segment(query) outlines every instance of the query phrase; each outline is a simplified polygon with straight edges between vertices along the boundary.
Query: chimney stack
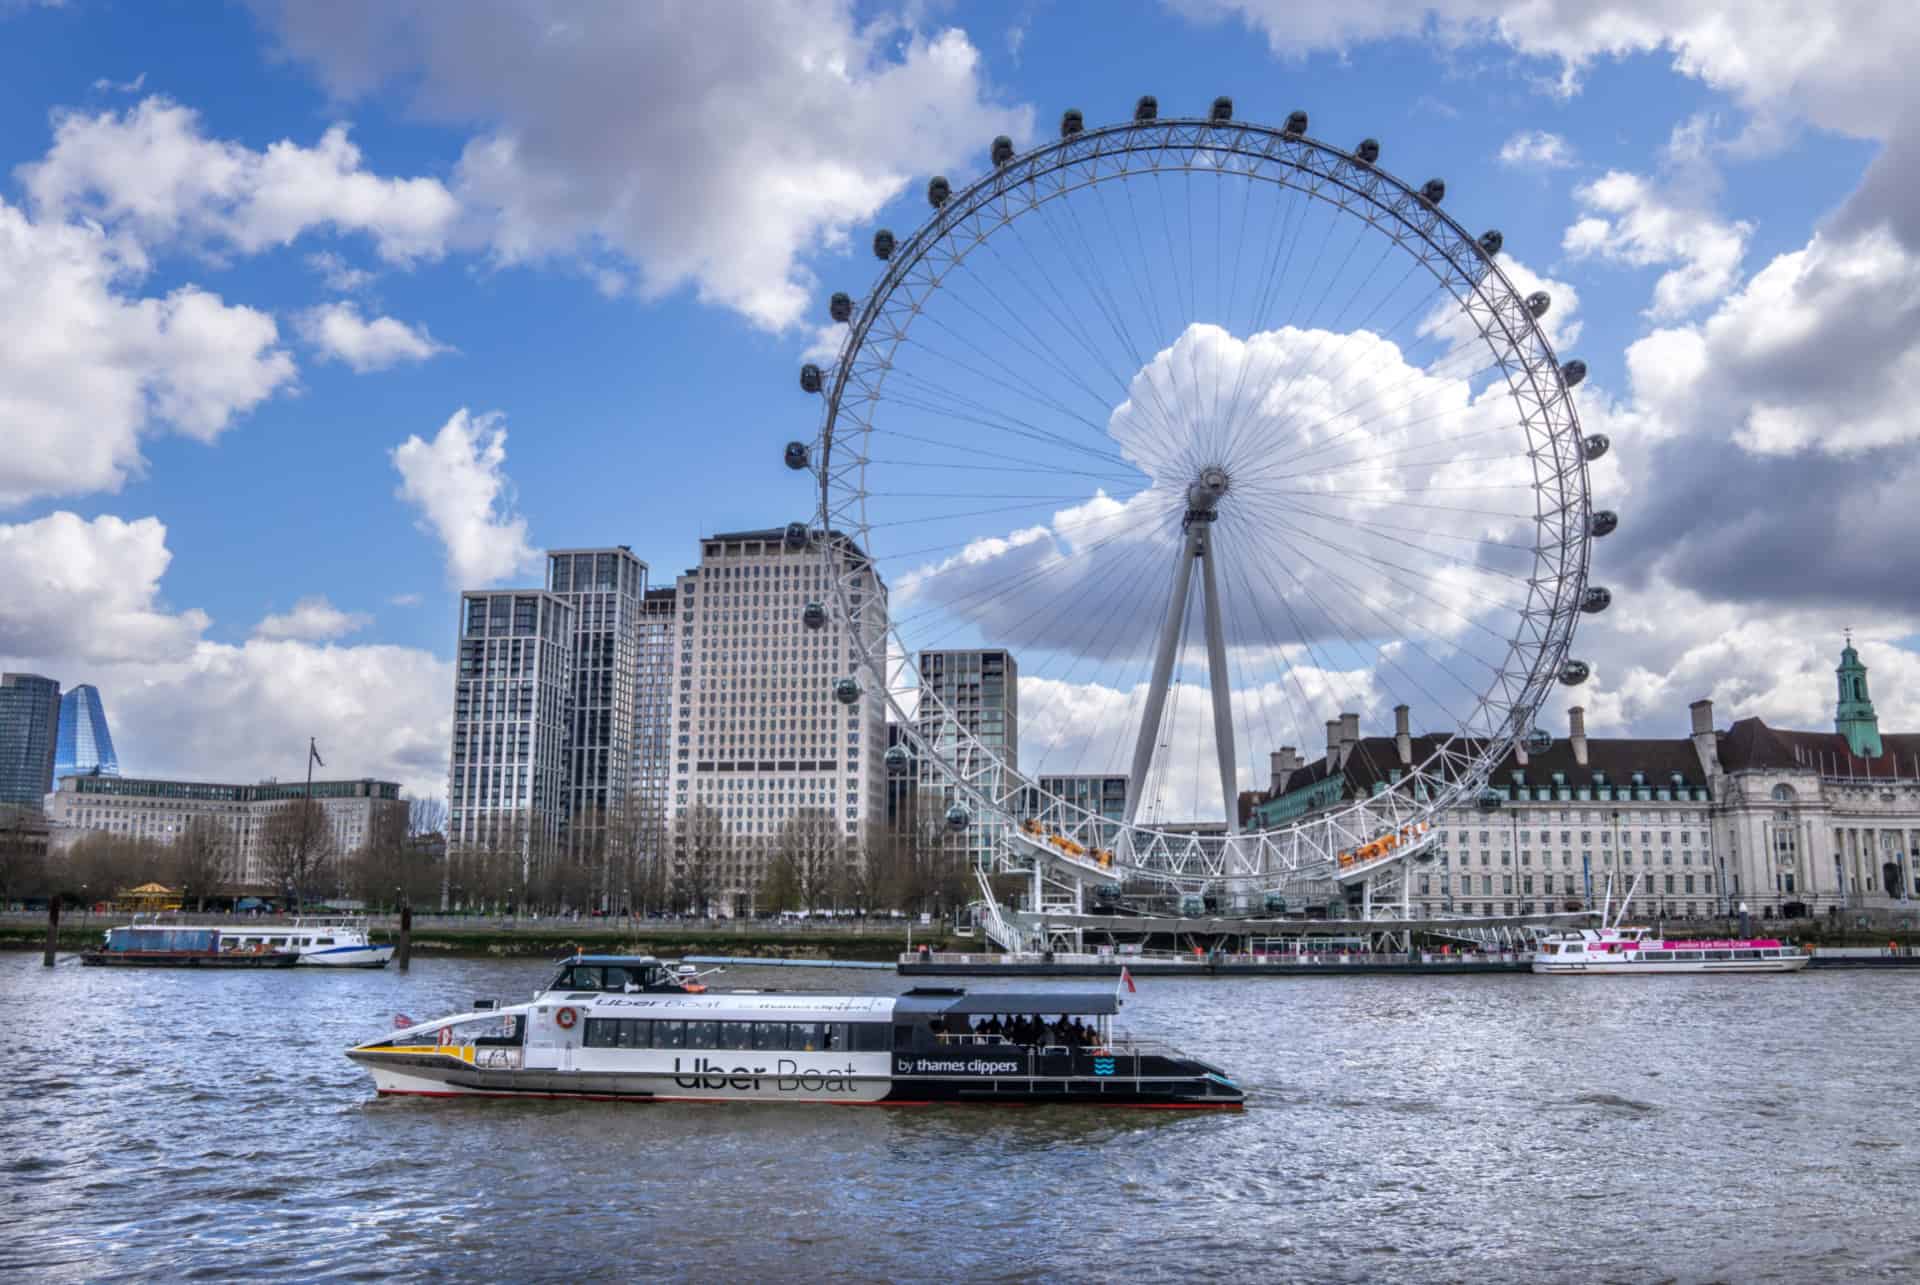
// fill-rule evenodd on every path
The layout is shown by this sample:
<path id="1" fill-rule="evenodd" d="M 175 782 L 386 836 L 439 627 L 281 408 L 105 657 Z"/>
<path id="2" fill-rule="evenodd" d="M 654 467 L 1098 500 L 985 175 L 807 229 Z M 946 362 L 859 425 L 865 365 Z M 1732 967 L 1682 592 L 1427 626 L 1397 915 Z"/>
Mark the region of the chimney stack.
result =
<path id="1" fill-rule="evenodd" d="M 1326 721 L 1327 749 L 1326 754 L 1329 770 L 1337 770 L 1341 764 L 1341 719 L 1335 718 Z"/>
<path id="2" fill-rule="evenodd" d="M 1576 764 L 1582 767 L 1588 766 L 1588 746 L 1583 706 L 1572 706 L 1568 711 L 1570 730 L 1570 741 Z"/>
<path id="3" fill-rule="evenodd" d="M 1410 710 L 1407 705 L 1401 704 L 1394 707 L 1396 746 L 1398 759 L 1403 768 L 1412 766 L 1412 752 L 1410 732 Z"/>
<path id="4" fill-rule="evenodd" d="M 1270 754 L 1270 791 L 1276 795 L 1282 790 L 1291 772 L 1301 766 L 1298 754 L 1294 746 L 1284 746 Z"/>
<path id="5" fill-rule="evenodd" d="M 1355 712 L 1343 712 L 1340 716 L 1340 737 L 1342 749 L 1342 760 L 1343 766 L 1351 754 L 1353 746 L 1359 741 L 1359 714 Z"/>
<path id="6" fill-rule="evenodd" d="M 1713 707 L 1711 699 L 1702 699 L 1690 703 L 1692 740 L 1703 771 L 1710 780 L 1720 774 L 1721 766 L 1718 756 L 1718 745 L 1713 723 Z"/>

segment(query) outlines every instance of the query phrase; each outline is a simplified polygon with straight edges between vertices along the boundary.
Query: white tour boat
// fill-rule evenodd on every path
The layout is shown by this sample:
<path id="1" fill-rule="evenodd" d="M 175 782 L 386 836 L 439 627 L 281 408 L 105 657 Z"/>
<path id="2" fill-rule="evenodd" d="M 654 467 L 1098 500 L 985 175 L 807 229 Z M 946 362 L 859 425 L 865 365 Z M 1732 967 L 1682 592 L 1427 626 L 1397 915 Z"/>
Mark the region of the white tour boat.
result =
<path id="1" fill-rule="evenodd" d="M 373 942 L 366 920 L 355 916 L 327 916 L 319 917 L 296 917 L 290 922 L 261 921 L 258 926 L 223 929 L 223 948 L 238 951 L 261 950 L 296 952 L 300 966 L 382 968 L 390 961 L 396 948 L 391 944 Z"/>
<path id="2" fill-rule="evenodd" d="M 960 988 L 917 988 L 900 995 L 868 996 L 709 990 L 650 956 L 576 955 L 564 961 L 557 978 L 530 1003 L 497 1007 L 482 1001 L 471 1011 L 412 1025 L 346 1051 L 368 1069 L 380 1095 L 657 1101 L 758 1101 L 909 1105 L 949 1102 L 1000 1104 L 1070 1103 L 1126 1107 L 1239 1108 L 1245 1094 L 1219 1070 L 1160 1044 L 1132 1040 L 1111 1030 L 1118 993 L 1077 991 L 968 993 Z"/>
<path id="3" fill-rule="evenodd" d="M 1540 940 L 1530 967 L 1537 974 L 1628 974 L 1734 972 L 1795 972 L 1807 967 L 1809 956 L 1794 945 L 1772 938 L 1715 939 L 1672 939 L 1652 936 L 1647 928 L 1622 926 L 1631 887 L 1618 913 L 1610 918 L 1604 910 L 1600 928 L 1565 930 L 1546 935 Z"/>

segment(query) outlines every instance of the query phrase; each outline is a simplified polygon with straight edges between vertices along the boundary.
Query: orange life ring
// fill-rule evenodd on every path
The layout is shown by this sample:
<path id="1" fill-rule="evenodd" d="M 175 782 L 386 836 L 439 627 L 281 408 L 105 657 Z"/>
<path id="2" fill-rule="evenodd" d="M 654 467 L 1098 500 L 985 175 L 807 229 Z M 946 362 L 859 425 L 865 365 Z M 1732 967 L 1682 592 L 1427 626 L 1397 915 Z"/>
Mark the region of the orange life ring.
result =
<path id="1" fill-rule="evenodd" d="M 575 1026 L 577 1019 L 577 1014 L 575 1009 L 571 1007 L 560 1007 L 555 1015 L 555 1022 L 562 1030 L 570 1030 Z"/>

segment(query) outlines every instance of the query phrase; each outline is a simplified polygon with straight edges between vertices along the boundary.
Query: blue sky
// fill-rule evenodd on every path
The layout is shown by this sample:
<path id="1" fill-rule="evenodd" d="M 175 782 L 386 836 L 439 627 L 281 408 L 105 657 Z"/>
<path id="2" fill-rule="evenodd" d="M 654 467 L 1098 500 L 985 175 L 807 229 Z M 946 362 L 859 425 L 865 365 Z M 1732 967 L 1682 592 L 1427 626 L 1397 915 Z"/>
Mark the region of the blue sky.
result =
<path id="1" fill-rule="evenodd" d="M 1675 732 L 1691 698 L 1804 726 L 1828 719 L 1839 627 L 1858 628 L 1888 726 L 1920 714 L 1909 479 L 1920 239 L 1901 209 L 1917 98 L 1900 69 L 1920 41 L 1903 6 L 1722 7 L 1676 24 L 1654 4 L 1540 5 L 1500 22 L 1485 4 L 1291 6 L 1254 0 L 1115 6 L 1096 22 L 1072 5 L 159 6 L 71 1 L 0 5 L 0 185 L 1 326 L 0 457 L 0 664 L 101 686 L 127 771 L 251 777 L 296 771 L 307 734 L 338 747 L 330 762 L 434 792 L 444 766 L 454 604 L 460 583 L 535 581 L 528 548 L 629 543 L 663 580 L 693 562 L 700 533 L 809 516 L 812 497 L 776 456 L 817 419 L 794 380 L 835 288 L 859 295 L 872 279 L 871 229 L 917 225 L 928 174 L 977 175 L 995 132 L 1039 142 L 1069 105 L 1111 121 L 1150 91 L 1170 116 L 1230 93 L 1240 118 L 1275 122 L 1305 107 L 1315 134 L 1341 146 L 1378 136 L 1386 168 L 1412 181 L 1444 176 L 1448 210 L 1470 227 L 1498 226 L 1523 269 L 1577 292 L 1583 417 L 1616 440 L 1595 496 L 1623 513 L 1622 534 L 1594 558 L 1618 605 L 1583 631 L 1595 728 Z M 1074 736 L 1112 739 L 1116 729 L 1087 718 Z M 1831 354 L 1808 375 L 1796 355 Z"/>

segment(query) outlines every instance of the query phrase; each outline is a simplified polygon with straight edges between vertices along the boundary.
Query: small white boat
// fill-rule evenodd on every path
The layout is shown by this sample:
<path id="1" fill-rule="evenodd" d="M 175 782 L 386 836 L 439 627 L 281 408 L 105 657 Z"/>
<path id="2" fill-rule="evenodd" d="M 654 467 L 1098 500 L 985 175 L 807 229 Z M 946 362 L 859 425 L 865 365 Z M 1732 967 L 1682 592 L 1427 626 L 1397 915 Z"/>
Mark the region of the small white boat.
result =
<path id="1" fill-rule="evenodd" d="M 1566 930 L 1545 935 L 1540 941 L 1530 967 L 1535 974 L 1623 974 L 1753 972 L 1779 973 L 1800 971 L 1808 965 L 1810 957 L 1798 947 L 1774 938 L 1708 939 L 1672 939 L 1652 936 L 1648 928 L 1624 926 L 1623 921 L 1632 887 L 1617 913 L 1610 918 L 1604 910 L 1600 928 Z"/>
<path id="2" fill-rule="evenodd" d="M 290 923 L 263 921 L 259 927 L 225 930 L 222 939 L 228 950 L 262 949 L 297 952 L 301 966 L 383 968 L 392 958 L 395 948 L 391 943 L 374 943 L 365 919 L 353 916 L 327 916 L 294 918 Z"/>

